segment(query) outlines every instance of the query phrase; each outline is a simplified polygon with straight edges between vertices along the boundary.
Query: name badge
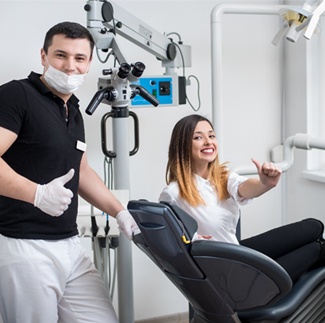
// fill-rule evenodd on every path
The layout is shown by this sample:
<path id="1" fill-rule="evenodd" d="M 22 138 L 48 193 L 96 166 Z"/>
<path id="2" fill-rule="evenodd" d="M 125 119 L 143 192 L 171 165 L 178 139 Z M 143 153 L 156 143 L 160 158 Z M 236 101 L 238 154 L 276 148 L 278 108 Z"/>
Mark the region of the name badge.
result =
<path id="1" fill-rule="evenodd" d="M 82 142 L 78 140 L 77 139 L 76 148 L 77 149 L 84 152 L 86 151 L 86 145 L 87 147 L 86 143 Z"/>

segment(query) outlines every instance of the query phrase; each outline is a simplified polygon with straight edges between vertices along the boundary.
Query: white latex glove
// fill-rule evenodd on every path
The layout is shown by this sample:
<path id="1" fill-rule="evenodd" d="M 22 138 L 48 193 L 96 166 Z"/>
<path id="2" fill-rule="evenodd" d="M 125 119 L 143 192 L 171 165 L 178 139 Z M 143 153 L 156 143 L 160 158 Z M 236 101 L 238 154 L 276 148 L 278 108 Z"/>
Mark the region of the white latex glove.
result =
<path id="1" fill-rule="evenodd" d="M 67 210 L 73 196 L 73 194 L 71 190 L 63 186 L 71 180 L 75 173 L 74 169 L 70 169 L 70 171 L 66 174 L 53 180 L 47 184 L 37 186 L 34 202 L 34 206 L 39 208 L 44 212 L 52 216 L 57 217 L 63 214 L 65 210 Z"/>
<path id="2" fill-rule="evenodd" d="M 117 214 L 116 219 L 118 225 L 119 230 L 126 235 L 129 240 L 133 240 L 133 234 L 138 234 L 140 231 L 135 221 L 130 213 L 126 210 L 122 210 Z"/>

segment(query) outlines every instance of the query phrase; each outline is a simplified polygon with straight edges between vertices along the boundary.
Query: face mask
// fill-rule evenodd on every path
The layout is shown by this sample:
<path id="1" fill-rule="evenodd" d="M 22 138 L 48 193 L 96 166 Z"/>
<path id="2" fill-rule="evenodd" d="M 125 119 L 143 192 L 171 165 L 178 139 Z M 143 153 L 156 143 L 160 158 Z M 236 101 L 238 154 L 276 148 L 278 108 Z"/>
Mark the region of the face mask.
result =
<path id="1" fill-rule="evenodd" d="M 49 65 L 49 67 L 48 68 L 44 74 L 44 78 L 48 85 L 50 86 L 60 93 L 65 94 L 69 94 L 75 92 L 83 82 L 86 74 L 75 74 L 69 75 Z"/>

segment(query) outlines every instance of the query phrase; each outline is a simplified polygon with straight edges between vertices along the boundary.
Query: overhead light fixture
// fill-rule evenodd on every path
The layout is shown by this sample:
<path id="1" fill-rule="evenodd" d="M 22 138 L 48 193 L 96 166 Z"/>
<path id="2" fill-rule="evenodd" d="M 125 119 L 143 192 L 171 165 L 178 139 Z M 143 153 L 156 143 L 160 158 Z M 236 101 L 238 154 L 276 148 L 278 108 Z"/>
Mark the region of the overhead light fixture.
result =
<path id="1" fill-rule="evenodd" d="M 279 12 L 284 21 L 280 29 L 272 41 L 273 45 L 278 45 L 282 38 L 285 37 L 285 39 L 291 42 L 295 43 L 298 39 L 303 30 L 305 30 L 304 37 L 309 40 L 315 32 L 319 32 L 320 28 L 318 24 L 320 17 L 325 11 L 325 1 L 323 0 L 321 1 L 308 1 L 304 3 L 302 7 L 290 7 L 282 9 Z"/>

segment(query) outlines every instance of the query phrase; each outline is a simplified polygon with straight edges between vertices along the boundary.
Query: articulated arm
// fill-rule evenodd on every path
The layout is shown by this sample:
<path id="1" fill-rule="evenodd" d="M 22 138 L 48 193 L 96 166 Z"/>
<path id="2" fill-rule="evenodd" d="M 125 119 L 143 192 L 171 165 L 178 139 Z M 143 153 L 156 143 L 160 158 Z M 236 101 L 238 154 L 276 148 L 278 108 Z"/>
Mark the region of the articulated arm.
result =
<path id="1" fill-rule="evenodd" d="M 309 150 L 314 148 L 315 149 L 325 150 L 325 140 L 321 139 L 314 138 L 307 134 L 303 134 L 299 133 L 295 135 L 288 137 L 285 141 L 283 145 L 283 161 L 275 164 L 281 168 L 283 172 L 288 171 L 292 165 L 294 160 L 294 153 L 293 149 L 295 148 Z M 250 175 L 257 174 L 256 166 L 250 166 L 237 167 L 234 171 L 241 175 Z"/>
<path id="2" fill-rule="evenodd" d="M 104 2 L 96 0 L 89 0 L 85 7 L 87 14 L 87 27 L 95 39 L 96 47 L 103 50 L 113 49 L 120 63 L 126 62 L 123 54 L 119 51 L 115 36 L 118 34 L 157 57 L 162 63 L 163 67 L 182 67 L 190 66 L 191 62 L 190 51 L 190 47 L 180 44 L 175 44 L 171 39 L 160 33 L 136 17 L 114 3 L 106 1 Z M 182 53 L 179 53 L 180 49 Z"/>

